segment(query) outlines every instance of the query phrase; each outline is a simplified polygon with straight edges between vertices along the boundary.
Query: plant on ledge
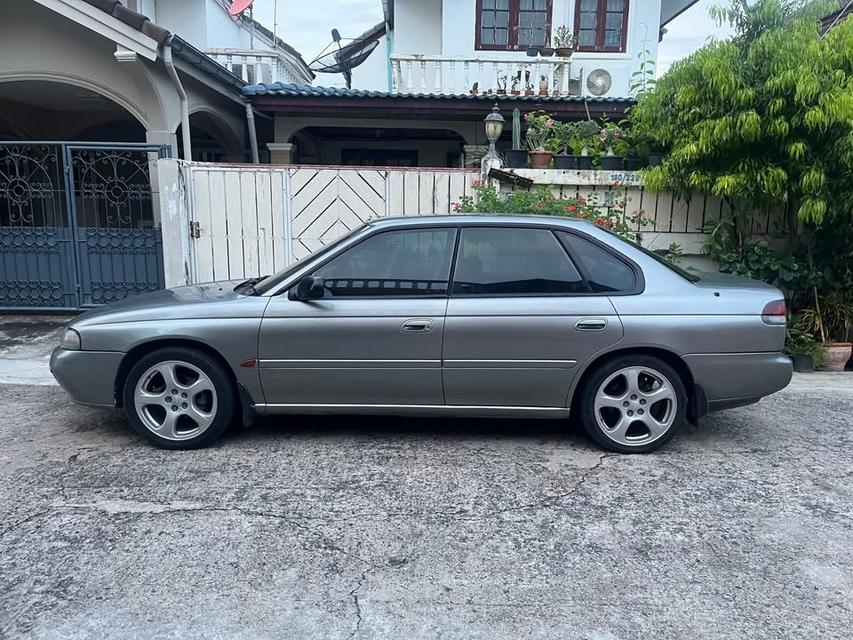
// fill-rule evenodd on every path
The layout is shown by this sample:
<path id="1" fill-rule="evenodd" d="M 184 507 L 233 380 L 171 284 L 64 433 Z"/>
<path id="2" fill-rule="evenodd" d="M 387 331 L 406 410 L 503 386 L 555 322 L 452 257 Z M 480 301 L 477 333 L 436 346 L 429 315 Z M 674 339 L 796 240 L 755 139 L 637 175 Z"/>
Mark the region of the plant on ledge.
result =
<path id="1" fill-rule="evenodd" d="M 556 198 L 546 187 L 541 186 L 531 191 L 516 190 L 503 195 L 494 187 L 477 180 L 473 184 L 475 196 L 465 196 L 452 207 L 455 213 L 476 214 L 526 214 L 571 217 L 588 221 L 601 227 L 610 230 L 627 239 L 640 242 L 639 228 L 647 223 L 643 211 L 625 212 L 627 202 L 623 200 L 615 201 L 611 207 L 603 204 L 596 192 L 587 197 L 580 196 L 568 198 Z"/>
<path id="2" fill-rule="evenodd" d="M 554 136 L 554 128 L 555 122 L 549 114 L 543 111 L 538 111 L 525 114 L 525 120 L 527 127 L 525 138 L 529 153 L 532 168 L 547 169 L 551 163 L 552 152 L 548 150 L 549 142 Z"/>

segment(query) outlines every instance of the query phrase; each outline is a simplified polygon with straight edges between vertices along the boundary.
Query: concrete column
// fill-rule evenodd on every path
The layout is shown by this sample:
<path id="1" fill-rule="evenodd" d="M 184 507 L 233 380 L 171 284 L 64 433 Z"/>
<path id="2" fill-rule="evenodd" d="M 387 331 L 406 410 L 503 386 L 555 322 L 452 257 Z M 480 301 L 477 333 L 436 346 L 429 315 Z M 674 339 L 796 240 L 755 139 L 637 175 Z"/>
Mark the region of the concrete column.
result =
<path id="1" fill-rule="evenodd" d="M 175 159 L 163 159 L 156 162 L 159 188 L 154 200 L 159 204 L 164 264 L 164 277 L 166 287 L 180 286 L 192 282 L 189 224 L 190 216 L 179 176 L 179 162 Z"/>
<path id="2" fill-rule="evenodd" d="M 482 159 L 488 151 L 488 145 L 467 145 L 463 145 L 463 163 L 466 168 L 479 166 Z"/>
<path id="3" fill-rule="evenodd" d="M 171 157 L 178 159 L 178 155 L 177 138 L 176 134 L 168 131 L 155 131 L 146 131 L 146 142 L 152 144 L 167 145 L 171 147 Z"/>
<path id="4" fill-rule="evenodd" d="M 294 143 L 266 143 L 270 153 L 270 164 L 295 164 L 296 148 Z"/>

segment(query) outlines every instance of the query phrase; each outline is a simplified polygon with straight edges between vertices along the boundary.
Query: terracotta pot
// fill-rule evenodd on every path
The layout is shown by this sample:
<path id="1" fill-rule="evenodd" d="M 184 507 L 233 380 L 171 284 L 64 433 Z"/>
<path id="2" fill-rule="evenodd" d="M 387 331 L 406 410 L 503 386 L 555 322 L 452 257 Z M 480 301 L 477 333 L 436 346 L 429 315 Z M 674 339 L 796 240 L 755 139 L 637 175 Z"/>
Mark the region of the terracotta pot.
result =
<path id="1" fill-rule="evenodd" d="M 541 150 L 534 150 L 529 152 L 531 168 L 538 169 L 547 169 L 550 165 L 552 157 L 552 152 Z"/>
<path id="2" fill-rule="evenodd" d="M 514 89 L 512 90 L 511 91 L 511 95 L 517 96 L 520 95 L 520 91 L 515 89 Z"/>
<path id="3" fill-rule="evenodd" d="M 850 358 L 853 351 L 853 343 L 832 342 L 834 343 L 824 343 L 823 348 L 824 348 L 823 359 L 821 369 L 831 371 L 843 371 L 847 362 Z"/>
<path id="4" fill-rule="evenodd" d="M 525 96 L 531 96 L 535 95 L 535 92 L 532 90 L 534 89 L 529 89 L 525 90 Z"/>

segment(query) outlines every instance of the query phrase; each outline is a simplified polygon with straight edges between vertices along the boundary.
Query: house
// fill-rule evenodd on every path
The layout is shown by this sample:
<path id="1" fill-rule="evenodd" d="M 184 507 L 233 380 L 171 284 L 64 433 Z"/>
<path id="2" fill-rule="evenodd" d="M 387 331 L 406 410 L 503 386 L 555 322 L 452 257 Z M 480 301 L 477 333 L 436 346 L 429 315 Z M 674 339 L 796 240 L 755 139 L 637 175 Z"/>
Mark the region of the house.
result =
<path id="1" fill-rule="evenodd" d="M 260 83 L 243 88 L 244 95 L 261 111 L 275 119 L 274 138 L 266 141 L 273 163 L 396 165 L 431 167 L 475 166 L 486 149 L 482 120 L 495 102 L 508 120 L 513 107 L 526 111 L 545 109 L 564 120 L 601 117 L 620 118 L 631 103 L 630 86 L 639 66 L 656 62 L 658 41 L 668 23 L 697 0 L 382 0 L 384 21 L 349 45 L 354 56 L 373 41 L 380 43 L 364 62 L 352 70 L 352 89 L 308 86 L 291 83 Z M 571 32 L 567 39 L 576 44 L 570 56 L 554 54 L 557 32 Z M 509 126 L 498 146 L 507 147 L 510 139 Z"/>
<path id="2" fill-rule="evenodd" d="M 26 140 L 148 142 L 169 144 L 176 155 L 183 155 L 180 91 L 185 91 L 195 159 L 247 160 L 248 154 L 245 104 L 239 92 L 244 83 L 284 81 L 310 84 L 314 76 L 298 53 L 264 27 L 247 17 L 231 18 L 226 0 L 22 0 L 4 15 L 0 28 L 0 140 Z M 168 70 L 167 56 L 173 60 L 178 83 Z"/>
<path id="3" fill-rule="evenodd" d="M 221 0 L 22 0 L 6 3 L 0 33 L 0 308 L 80 309 L 164 286 L 161 225 L 164 212 L 159 210 L 157 158 L 163 156 L 244 162 L 258 154 L 254 133 L 272 135 L 273 119 L 256 115 L 240 92 L 248 81 L 312 83 L 313 75 L 299 54 L 269 30 L 246 17 L 231 18 L 229 2 Z"/>

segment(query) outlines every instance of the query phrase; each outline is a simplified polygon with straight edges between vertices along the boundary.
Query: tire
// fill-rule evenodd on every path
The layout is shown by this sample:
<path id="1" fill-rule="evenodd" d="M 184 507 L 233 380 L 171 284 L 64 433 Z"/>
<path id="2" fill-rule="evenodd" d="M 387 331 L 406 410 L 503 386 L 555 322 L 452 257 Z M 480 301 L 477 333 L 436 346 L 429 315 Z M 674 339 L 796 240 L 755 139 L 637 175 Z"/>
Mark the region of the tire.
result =
<path id="1" fill-rule="evenodd" d="M 130 370 L 123 389 L 123 400 L 128 419 L 133 429 L 157 446 L 166 449 L 193 449 L 208 446 L 223 434 L 235 418 L 237 406 L 237 396 L 235 386 L 226 370 L 217 360 L 204 352 L 182 347 L 171 347 L 157 350 L 142 357 Z"/>
<path id="2" fill-rule="evenodd" d="M 594 369 L 582 385 L 576 406 L 583 427 L 594 441 L 607 450 L 622 453 L 647 453 L 658 449 L 671 440 L 686 422 L 688 399 L 684 384 L 678 372 L 666 362 L 653 356 L 639 355 L 624 355 L 605 362 Z"/>

